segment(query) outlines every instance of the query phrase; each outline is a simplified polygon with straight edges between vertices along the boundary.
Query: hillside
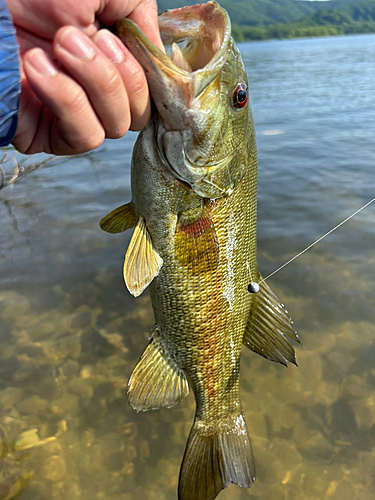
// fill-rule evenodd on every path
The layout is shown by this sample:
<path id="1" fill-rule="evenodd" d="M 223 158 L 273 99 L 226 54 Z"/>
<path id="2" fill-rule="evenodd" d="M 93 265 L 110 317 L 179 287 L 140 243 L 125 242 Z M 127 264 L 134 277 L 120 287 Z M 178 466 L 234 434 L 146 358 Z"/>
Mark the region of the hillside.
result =
<path id="1" fill-rule="evenodd" d="M 305 16 L 298 20 L 288 23 L 280 23 L 272 25 L 255 26 L 233 26 L 232 32 L 235 39 L 239 41 L 246 40 L 261 40 L 281 38 L 293 38 L 319 36 L 333 36 L 349 34 L 371 33 L 375 33 L 375 0 L 361 0 L 354 3 L 348 3 L 348 0 L 334 0 L 334 2 L 322 2 L 323 6 L 320 10 L 312 14 Z M 337 7 L 328 9 L 327 6 L 339 5 Z"/>
<path id="2" fill-rule="evenodd" d="M 324 8 L 312 15 L 306 16 L 300 20 L 302 23 L 322 26 L 329 25 L 343 25 L 355 22 L 375 22 L 375 0 L 361 0 L 358 2 L 331 9 Z"/>
<path id="3" fill-rule="evenodd" d="M 289 38 L 348 34 L 357 33 L 375 33 L 375 0 L 340 0 L 318 1 L 286 0 L 220 0 L 220 5 L 228 11 L 232 24 L 232 32 L 235 39 L 239 41 L 246 40 L 261 40 L 273 38 Z M 158 0 L 159 12 L 172 8 L 195 4 L 198 0 Z"/>
<path id="4" fill-rule="evenodd" d="M 291 22 L 300 19 L 305 15 L 314 13 L 321 8 L 321 4 L 327 2 L 311 1 L 281 0 L 219 0 L 220 5 L 227 10 L 231 19 L 232 25 L 238 25 L 257 26 Z M 159 13 L 169 9 L 182 7 L 186 5 L 192 5 L 199 3 L 198 0 L 158 0 L 159 9 Z"/>

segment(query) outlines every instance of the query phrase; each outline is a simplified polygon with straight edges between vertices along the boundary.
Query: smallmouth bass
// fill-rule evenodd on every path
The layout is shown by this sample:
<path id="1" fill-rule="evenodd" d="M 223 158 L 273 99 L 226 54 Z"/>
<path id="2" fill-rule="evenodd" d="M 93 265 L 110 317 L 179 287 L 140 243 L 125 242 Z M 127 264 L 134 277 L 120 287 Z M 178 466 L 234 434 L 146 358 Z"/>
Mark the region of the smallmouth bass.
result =
<path id="1" fill-rule="evenodd" d="M 117 24 L 118 35 L 145 70 L 155 108 L 151 121 L 138 137 L 132 157 L 132 201 L 109 213 L 101 222 L 102 229 L 110 233 L 119 233 L 135 227 L 124 261 L 124 278 L 130 293 L 137 297 L 149 286 L 155 321 L 151 340 L 131 375 L 128 386 L 128 399 L 135 410 L 143 411 L 176 405 L 192 388 L 196 401 L 196 413 L 181 468 L 178 494 L 180 500 L 213 500 L 222 489 L 232 483 L 249 488 L 255 479 L 254 460 L 239 397 L 239 370 L 242 343 L 265 358 L 282 363 L 295 362 L 295 352 L 288 339 L 299 341 L 289 315 L 265 282 L 261 282 L 256 256 L 256 219 L 257 155 L 254 124 L 248 96 L 248 81 L 240 53 L 230 35 L 230 22 L 227 14 L 215 1 L 165 12 L 158 19 L 166 54 L 156 48 L 130 20 L 121 19 Z"/>

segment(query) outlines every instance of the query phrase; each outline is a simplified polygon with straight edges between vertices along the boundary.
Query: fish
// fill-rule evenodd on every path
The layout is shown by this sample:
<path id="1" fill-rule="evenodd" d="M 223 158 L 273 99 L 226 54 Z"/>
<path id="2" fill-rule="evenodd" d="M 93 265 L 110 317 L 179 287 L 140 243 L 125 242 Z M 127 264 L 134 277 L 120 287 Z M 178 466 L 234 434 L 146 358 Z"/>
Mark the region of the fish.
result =
<path id="1" fill-rule="evenodd" d="M 149 289 L 155 320 L 150 341 L 130 376 L 127 393 L 130 404 L 137 412 L 177 405 L 192 389 L 196 402 L 196 412 L 181 466 L 178 490 L 178 500 L 213 500 L 230 482 L 245 488 L 250 487 L 256 478 L 254 458 L 239 395 L 240 362 L 242 345 L 270 360 L 284 364 L 297 362 L 292 342 L 299 339 L 289 314 L 260 275 L 257 263 L 257 151 L 254 123 L 249 97 L 249 84 L 240 52 L 232 38 L 228 14 L 215 1 L 167 11 L 159 16 L 159 26 L 165 52 L 155 47 L 132 21 L 123 18 L 117 22 L 117 34 L 144 69 L 154 105 L 151 121 L 139 134 L 133 150 L 131 173 L 131 201 L 110 212 L 99 224 L 103 230 L 114 235 L 135 228 L 124 259 L 123 275 L 128 291 L 136 297 Z"/>

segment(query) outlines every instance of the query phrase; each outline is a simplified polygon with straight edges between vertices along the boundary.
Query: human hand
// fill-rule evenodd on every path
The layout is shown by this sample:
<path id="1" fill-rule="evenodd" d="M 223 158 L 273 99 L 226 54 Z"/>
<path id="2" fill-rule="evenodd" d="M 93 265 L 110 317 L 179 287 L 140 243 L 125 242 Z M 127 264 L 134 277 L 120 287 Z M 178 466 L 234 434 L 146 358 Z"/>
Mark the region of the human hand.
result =
<path id="1" fill-rule="evenodd" d="M 12 144 L 20 151 L 29 154 L 43 151 L 55 154 L 78 154 L 98 147 L 106 137 L 111 138 L 122 137 L 130 129 L 139 130 L 147 124 L 150 116 L 150 103 L 147 82 L 140 66 L 119 39 L 106 30 L 99 30 L 99 21 L 107 25 L 113 25 L 119 17 L 130 17 L 156 45 L 162 48 L 158 27 L 156 0 L 62 0 L 8 0 L 21 50 L 21 92 L 18 127 Z"/>

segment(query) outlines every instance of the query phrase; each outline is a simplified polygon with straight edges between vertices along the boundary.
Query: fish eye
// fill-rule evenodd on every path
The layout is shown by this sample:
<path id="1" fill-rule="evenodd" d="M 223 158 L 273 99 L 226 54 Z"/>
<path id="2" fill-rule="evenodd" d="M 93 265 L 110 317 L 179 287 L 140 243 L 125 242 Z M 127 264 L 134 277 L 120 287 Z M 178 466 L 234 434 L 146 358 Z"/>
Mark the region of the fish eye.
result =
<path id="1" fill-rule="evenodd" d="M 244 84 L 238 84 L 234 90 L 233 93 L 233 104 L 235 108 L 243 108 L 246 104 L 248 100 L 248 93 L 247 86 Z"/>

